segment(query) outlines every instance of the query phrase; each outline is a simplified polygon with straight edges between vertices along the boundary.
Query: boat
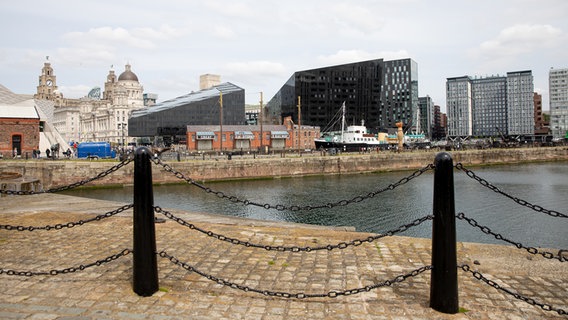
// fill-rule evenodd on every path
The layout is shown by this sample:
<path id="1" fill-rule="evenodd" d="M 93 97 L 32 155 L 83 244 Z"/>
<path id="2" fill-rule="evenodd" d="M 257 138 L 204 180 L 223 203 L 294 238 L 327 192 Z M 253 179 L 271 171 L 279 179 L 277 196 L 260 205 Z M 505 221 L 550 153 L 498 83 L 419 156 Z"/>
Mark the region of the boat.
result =
<path id="1" fill-rule="evenodd" d="M 345 130 L 345 101 L 341 108 L 342 114 L 340 131 L 324 131 L 320 138 L 314 139 L 316 149 L 334 149 L 335 151 L 346 152 L 352 152 L 369 151 L 379 149 L 385 149 L 389 147 L 388 143 L 379 141 L 376 136 L 376 135 L 368 133 L 363 120 L 360 125 L 349 125 Z"/>

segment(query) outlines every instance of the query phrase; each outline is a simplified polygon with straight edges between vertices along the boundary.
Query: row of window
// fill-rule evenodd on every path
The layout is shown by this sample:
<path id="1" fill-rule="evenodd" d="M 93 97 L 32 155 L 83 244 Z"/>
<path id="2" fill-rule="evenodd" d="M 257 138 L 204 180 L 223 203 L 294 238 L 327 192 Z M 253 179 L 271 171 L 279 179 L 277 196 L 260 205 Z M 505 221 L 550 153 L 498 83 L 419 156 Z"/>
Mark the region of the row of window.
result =
<path id="1" fill-rule="evenodd" d="M 392 70 L 390 66 L 388 66 L 386 67 L 386 71 L 387 73 L 398 72 L 407 71 L 407 65 L 405 64 L 401 66 L 394 66 L 393 65 Z"/>
<path id="2" fill-rule="evenodd" d="M 271 133 L 267 133 L 264 140 L 266 141 L 270 141 L 271 137 Z M 236 140 L 235 139 L 235 135 L 230 133 L 229 137 L 230 141 Z M 191 134 L 191 141 L 195 142 L 196 140 L 196 134 Z M 218 141 L 218 133 L 215 133 L 213 137 L 213 141 Z M 226 140 L 226 136 L 224 133 L 222 137 L 224 142 L 228 140 Z M 255 134 L 252 135 L 254 135 L 254 139 L 258 139 L 259 135 Z M 197 139 L 206 139 L 211 137 L 201 137 L 201 136 Z M 239 140 L 249 140 L 247 139 L 236 139 Z M 304 136 L 306 136 L 306 132 L 304 132 Z M 276 139 L 280 139 L 278 138 L 273 138 Z M 311 133 L 310 131 L 310 135 L 311 137 Z"/>
<path id="3" fill-rule="evenodd" d="M 360 142 L 364 142 L 375 141 L 375 139 L 374 138 L 362 137 L 364 138 L 356 137 L 358 138 L 354 138 L 354 141 Z"/>

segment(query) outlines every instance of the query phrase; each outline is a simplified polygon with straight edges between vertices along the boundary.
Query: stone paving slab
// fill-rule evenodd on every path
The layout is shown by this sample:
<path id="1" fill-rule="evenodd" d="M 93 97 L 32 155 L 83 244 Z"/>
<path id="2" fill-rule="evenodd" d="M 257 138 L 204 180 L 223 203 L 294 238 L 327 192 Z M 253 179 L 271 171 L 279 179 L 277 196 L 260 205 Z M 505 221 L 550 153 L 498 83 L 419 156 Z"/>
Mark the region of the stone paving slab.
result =
<path id="1" fill-rule="evenodd" d="M 227 287 L 184 269 L 165 258 L 158 257 L 159 291 L 149 297 L 139 297 L 132 289 L 132 253 L 107 263 L 74 272 L 55 275 L 23 276 L 0 274 L 0 319 L 304 319 L 568 319 L 555 312 L 545 311 L 488 286 L 462 270 L 458 270 L 460 306 L 466 311 L 452 316 L 429 309 L 430 270 L 399 283 L 348 296 L 302 299 L 272 297 Z M 163 250 L 203 272 L 241 285 L 262 290 L 315 294 L 368 286 L 391 279 L 431 263 L 430 240 L 399 236 L 387 237 L 355 247 L 301 253 L 273 251 L 236 245 L 210 237 L 172 221 L 156 224 L 157 251 Z M 39 272 L 85 265 L 132 248 L 132 209 L 119 215 L 79 226 L 57 230 L 16 231 L 0 230 L 0 269 Z M 500 285 L 535 300 L 568 311 L 568 264 L 534 255 L 510 246 L 458 243 L 458 263 L 465 263 Z M 259 222 L 171 211 L 203 229 L 229 237 L 271 246 L 319 246 L 366 238 L 372 234 L 302 225 Z M 117 208 L 123 204 L 56 195 L 0 197 L 0 224 L 30 226 L 56 225 L 88 218 Z"/>

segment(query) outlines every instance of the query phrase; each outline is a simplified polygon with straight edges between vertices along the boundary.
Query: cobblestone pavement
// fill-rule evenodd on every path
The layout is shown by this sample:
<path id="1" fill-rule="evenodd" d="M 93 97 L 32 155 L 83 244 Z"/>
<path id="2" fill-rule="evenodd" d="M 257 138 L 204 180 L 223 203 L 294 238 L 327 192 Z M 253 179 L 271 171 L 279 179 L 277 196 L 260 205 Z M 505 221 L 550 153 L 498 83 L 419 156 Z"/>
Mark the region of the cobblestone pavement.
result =
<path id="1" fill-rule="evenodd" d="M 0 319 L 338 319 L 568 319 L 556 312 L 543 310 L 487 285 L 468 272 L 458 269 L 460 313 L 451 316 L 429 309 L 430 270 L 391 285 L 348 296 L 297 299 L 268 296 L 227 287 L 181 267 L 158 255 L 159 291 L 149 297 L 138 296 L 132 289 L 132 254 L 81 270 L 80 265 L 87 265 L 132 248 L 132 209 L 115 216 L 85 224 L 59 230 L 10 231 L 0 230 L 0 285 Z M 157 251 L 164 250 L 184 263 L 212 276 L 256 289 L 294 293 L 317 294 L 363 287 L 389 280 L 431 263 L 430 240 L 395 236 L 348 248 L 307 252 L 270 251 L 228 243 L 190 229 L 171 220 L 156 224 Z M 548 259 L 508 246 L 458 243 L 458 264 L 465 263 L 502 287 L 557 309 L 568 311 L 568 264 Z M 270 246 L 321 246 L 359 239 L 366 239 L 370 234 L 311 226 L 264 222 L 171 211 L 201 228 L 230 237 Z M 28 226 L 64 225 L 113 210 L 123 204 L 57 195 L 0 197 L 0 224 Z M 7 270 L 38 272 L 67 269 L 74 268 L 78 271 L 54 275 L 21 276 L 6 274 Z"/>

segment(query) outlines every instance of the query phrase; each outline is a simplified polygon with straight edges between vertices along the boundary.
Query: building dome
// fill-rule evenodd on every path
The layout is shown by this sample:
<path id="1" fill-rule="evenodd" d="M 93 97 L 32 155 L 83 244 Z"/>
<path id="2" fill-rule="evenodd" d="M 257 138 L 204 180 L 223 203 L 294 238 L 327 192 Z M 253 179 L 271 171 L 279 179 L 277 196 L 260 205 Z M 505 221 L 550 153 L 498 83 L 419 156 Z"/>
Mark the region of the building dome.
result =
<path id="1" fill-rule="evenodd" d="M 126 64 L 124 72 L 120 74 L 119 78 L 118 76 L 118 81 L 137 81 L 138 83 L 138 79 L 136 75 L 136 74 L 131 71 L 131 66 L 128 64 Z"/>

